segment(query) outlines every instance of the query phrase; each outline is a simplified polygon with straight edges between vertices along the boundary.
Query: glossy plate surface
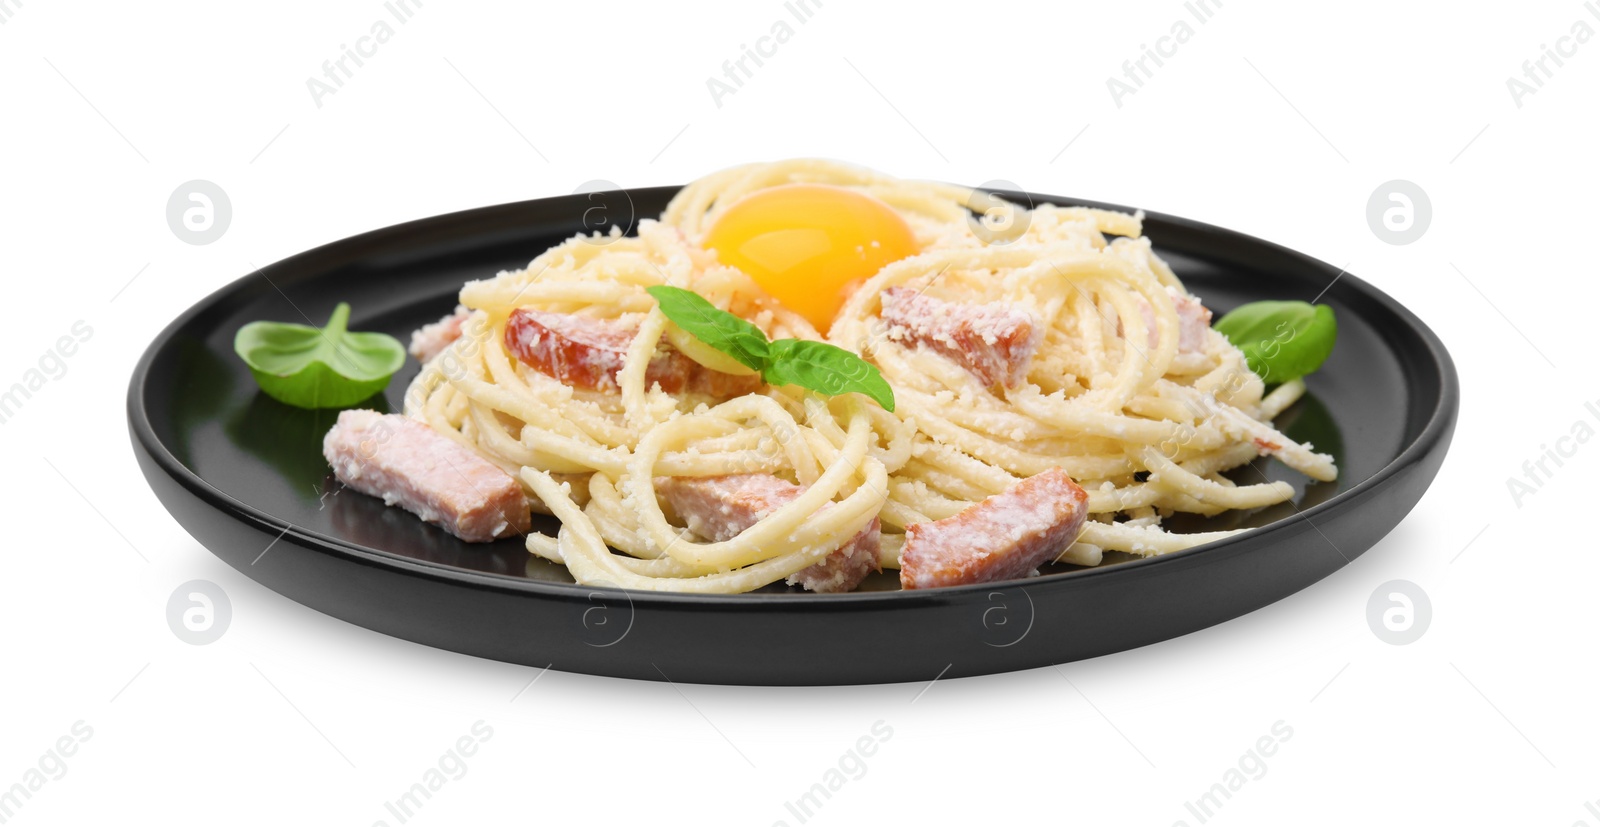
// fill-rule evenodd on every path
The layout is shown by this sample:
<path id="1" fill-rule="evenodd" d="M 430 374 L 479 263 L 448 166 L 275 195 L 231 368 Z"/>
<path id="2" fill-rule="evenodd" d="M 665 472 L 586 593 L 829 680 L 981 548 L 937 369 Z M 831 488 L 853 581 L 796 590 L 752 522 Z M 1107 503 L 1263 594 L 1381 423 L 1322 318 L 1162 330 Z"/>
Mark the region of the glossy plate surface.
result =
<path id="1" fill-rule="evenodd" d="M 659 213 L 676 189 L 658 188 L 535 200 L 425 219 L 332 243 L 240 278 L 187 311 L 154 341 L 135 369 L 128 396 L 129 431 L 144 474 L 161 501 L 193 536 L 224 561 L 285 596 L 351 623 L 444 649 L 533 666 L 642 679 L 749 684 L 824 684 L 926 680 L 1035 667 L 1124 650 L 1194 631 L 1264 606 L 1329 575 L 1382 538 L 1409 513 L 1439 469 L 1453 430 L 1459 396 L 1454 368 L 1441 342 L 1412 313 L 1369 285 L 1307 256 L 1237 233 L 1175 217 L 1147 213 L 1144 231 L 1190 289 L 1219 315 L 1248 300 L 1321 298 L 1337 311 L 1340 339 L 1327 365 L 1309 380 L 1310 394 L 1276 420 L 1289 435 L 1336 456 L 1342 475 L 1335 483 L 1315 484 L 1274 462 L 1262 461 L 1234 472 L 1236 480 L 1286 479 L 1298 488 L 1293 505 L 1181 524 L 1182 531 L 1251 525 L 1261 530 L 1185 552 L 1088 569 L 1054 566 L 1024 582 L 902 593 L 892 573 L 877 576 L 852 595 L 813 595 L 775 586 L 751 595 L 700 597 L 577 587 L 561 567 L 532 559 L 517 540 L 474 546 L 335 482 L 319 448 L 337 412 L 291 409 L 261 394 L 230 343 L 240 325 L 260 319 L 321 324 L 340 300 L 354 306 L 350 329 L 386 331 L 405 342 L 412 330 L 452 310 L 461 283 L 517 267 L 601 218 L 624 226 Z M 394 410 L 419 366 L 410 359 L 383 396 L 365 405 Z M 1035 194 L 1034 203 L 1091 204 Z"/>

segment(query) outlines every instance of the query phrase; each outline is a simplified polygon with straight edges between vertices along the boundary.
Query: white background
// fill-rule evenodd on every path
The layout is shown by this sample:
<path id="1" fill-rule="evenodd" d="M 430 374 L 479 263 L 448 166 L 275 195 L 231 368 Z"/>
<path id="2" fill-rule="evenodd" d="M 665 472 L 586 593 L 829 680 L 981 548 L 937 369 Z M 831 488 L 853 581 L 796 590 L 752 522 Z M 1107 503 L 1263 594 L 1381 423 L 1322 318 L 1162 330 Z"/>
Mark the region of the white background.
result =
<path id="1" fill-rule="evenodd" d="M 0 386 L 17 381 L 79 319 L 95 332 L 55 378 L 4 424 L 3 679 L 0 788 L 19 781 L 80 720 L 94 732 L 8 823 L 399 823 L 386 809 L 481 719 L 494 733 L 412 820 L 416 824 L 600 821 L 799 824 L 787 808 L 881 719 L 894 734 L 810 821 L 817 824 L 983 821 L 1027 815 L 1065 823 L 1200 824 L 1188 808 L 1281 720 L 1294 733 L 1209 823 L 1600 824 L 1596 707 L 1594 473 L 1600 449 L 1581 445 L 1537 492 L 1514 502 L 1506 481 L 1572 429 L 1595 398 L 1595 100 L 1600 88 L 1600 42 L 1587 42 L 1518 106 L 1505 82 L 1591 13 L 1576 0 L 1527 3 L 1481 15 L 1466 4 L 1286 4 L 1230 0 L 1134 94 L 1115 104 L 1105 82 L 1188 13 L 1179 3 L 907 5 L 830 0 L 735 94 L 715 104 L 705 81 L 788 14 L 776 0 L 712 9 L 677 3 L 529 4 L 429 1 L 335 94 L 315 104 L 305 82 L 388 13 L 379 2 L 8 3 L 0 33 L 0 250 L 7 317 Z M 1439 479 L 1407 521 L 1372 551 L 1316 586 L 1247 617 L 1159 645 L 1054 669 L 925 684 L 805 689 L 755 689 L 622 681 L 536 671 L 425 648 L 334 621 L 262 588 L 209 555 L 164 512 L 138 474 L 127 442 L 123 398 L 132 364 L 159 329 L 197 299 L 258 266 L 361 231 L 457 209 L 569 192 L 591 178 L 632 186 L 678 183 L 733 163 L 801 155 L 835 156 L 903 175 L 975 183 L 1006 178 L 1030 189 L 1136 205 L 1220 224 L 1297 248 L 1376 283 L 1433 325 L 1456 357 L 1464 389 L 1458 434 Z M 168 630 L 164 606 L 179 583 L 212 580 L 232 598 L 233 622 L 218 643 L 192 647 Z M 232 197 L 233 224 L 217 243 L 193 247 L 167 227 L 167 197 L 191 178 L 214 181 Z M 1367 225 L 1366 200 L 1389 179 L 1412 180 L 1432 197 L 1432 226 L 1415 244 L 1387 245 Z M 1391 646 L 1369 629 L 1365 606 L 1378 585 L 1399 577 L 1431 596 L 1433 622 L 1416 644 Z"/>

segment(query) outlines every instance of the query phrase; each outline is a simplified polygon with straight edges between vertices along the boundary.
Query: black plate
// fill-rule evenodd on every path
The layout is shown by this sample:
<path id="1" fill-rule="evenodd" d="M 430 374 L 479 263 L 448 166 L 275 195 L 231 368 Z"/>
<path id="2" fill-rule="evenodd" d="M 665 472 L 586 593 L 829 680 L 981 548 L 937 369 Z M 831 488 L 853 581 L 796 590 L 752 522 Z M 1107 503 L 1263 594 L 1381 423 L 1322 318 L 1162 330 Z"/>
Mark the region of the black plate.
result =
<path id="1" fill-rule="evenodd" d="M 339 300 L 353 304 L 352 329 L 384 331 L 399 337 L 451 310 L 462 282 L 522 266 L 545 248 L 581 231 L 599 201 L 616 220 L 659 213 L 676 189 L 658 188 L 604 195 L 576 195 L 477 209 L 378 230 L 301 254 L 237 280 L 184 313 L 155 339 L 133 372 L 128 401 L 130 433 L 142 470 L 161 501 L 190 533 L 224 561 L 282 595 L 349 622 L 427 645 L 520 664 L 632 678 L 743 684 L 827 684 L 926 680 L 1036 667 L 1133 648 L 1217 624 L 1290 595 L 1338 569 L 1387 534 L 1414 507 L 1440 466 L 1454 428 L 1459 396 L 1455 370 L 1441 342 L 1416 316 L 1371 286 L 1312 258 L 1244 235 L 1179 218 L 1147 213 L 1145 231 L 1188 286 L 1219 314 L 1248 300 L 1324 298 L 1338 313 L 1339 341 L 1331 359 L 1309 382 L 1312 393 L 1277 420 L 1290 436 L 1335 454 L 1342 474 L 1336 483 L 1314 484 L 1273 462 L 1240 469 L 1241 479 L 1284 478 L 1297 484 L 1296 503 L 1183 528 L 1261 526 L 1247 535 L 1179 553 L 1088 569 L 1060 566 L 1028 581 L 901 593 L 893 574 L 880 575 L 849 595 L 815 595 L 774 587 L 750 595 L 708 596 L 629 592 L 574 585 L 563 568 L 532 559 L 517 540 L 473 546 L 336 483 L 320 453 L 320 441 L 336 414 L 289 409 L 260 393 L 230 345 L 239 326 L 260 319 L 322 323 Z M 410 360 L 385 393 L 366 405 L 394 410 L 419 366 Z M 1035 195 L 1034 202 L 1091 203 Z"/>

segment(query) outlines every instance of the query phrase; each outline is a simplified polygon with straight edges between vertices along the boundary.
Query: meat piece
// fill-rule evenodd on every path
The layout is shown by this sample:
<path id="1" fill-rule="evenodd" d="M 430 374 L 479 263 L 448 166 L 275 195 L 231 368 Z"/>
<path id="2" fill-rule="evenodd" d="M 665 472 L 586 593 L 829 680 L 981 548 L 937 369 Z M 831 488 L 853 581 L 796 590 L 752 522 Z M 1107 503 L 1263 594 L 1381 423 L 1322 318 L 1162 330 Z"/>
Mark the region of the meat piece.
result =
<path id="1" fill-rule="evenodd" d="M 1253 442 L 1257 447 L 1260 456 L 1266 456 L 1282 450 L 1283 446 L 1277 442 L 1259 437 L 1254 437 Z"/>
<path id="2" fill-rule="evenodd" d="M 656 488 L 696 535 L 718 542 L 732 539 L 769 514 L 800 496 L 804 489 L 774 475 L 757 473 L 698 478 L 688 477 L 662 477 L 655 480 Z M 786 582 L 816 592 L 846 592 L 852 590 L 872 571 L 878 570 L 880 524 L 876 516 L 868 526 L 819 562 L 790 576 Z M 834 504 L 828 503 L 818 510 L 817 515 L 825 513 Z"/>
<path id="3" fill-rule="evenodd" d="M 458 305 L 454 312 L 413 332 L 408 350 L 419 362 L 426 363 L 430 361 L 459 338 L 462 333 L 464 324 L 472 312 L 465 307 Z"/>
<path id="4" fill-rule="evenodd" d="M 626 353 L 637 329 L 619 321 L 520 308 L 513 311 L 508 320 L 505 336 L 507 348 L 521 361 L 566 384 L 587 389 L 617 390 L 616 378 L 624 366 Z M 682 389 L 687 373 L 680 364 L 658 349 L 646 371 L 647 382 L 658 383 L 668 393 Z"/>
<path id="5" fill-rule="evenodd" d="M 518 308 L 509 316 L 505 336 L 507 348 L 522 362 L 569 385 L 592 390 L 617 391 L 617 377 L 625 363 L 627 350 L 637 332 L 637 327 L 624 321 Z M 646 385 L 656 384 L 666 393 L 694 392 L 722 398 L 752 393 L 762 385 L 759 376 L 735 376 L 706 368 L 666 345 L 659 346 L 646 369 Z"/>
<path id="6" fill-rule="evenodd" d="M 1052 467 L 947 519 L 908 525 L 901 555 L 901 584 L 904 589 L 931 588 L 1014 579 L 1028 576 L 1044 563 L 1054 559 L 1079 536 L 1087 516 L 1087 493 L 1061 469 Z"/>
<path id="7" fill-rule="evenodd" d="M 882 294 L 882 314 L 890 339 L 908 346 L 924 345 L 956 362 L 987 385 L 1018 386 L 1024 379 L 1038 342 L 1035 334 L 1035 320 L 1031 314 L 1002 303 L 968 304 L 943 301 L 904 287 L 892 287 Z"/>
<path id="8" fill-rule="evenodd" d="M 1199 352 L 1204 349 L 1212 318 L 1211 310 L 1203 306 L 1198 299 L 1188 295 L 1176 295 L 1175 304 L 1180 323 L 1179 342 L 1179 352 Z"/>
<path id="9" fill-rule="evenodd" d="M 687 377 L 686 388 L 688 392 L 701 394 L 718 399 L 728 399 L 760 391 L 764 384 L 760 375 L 733 375 L 705 367 L 676 351 L 669 348 L 669 356 L 686 364 Z"/>
<path id="10" fill-rule="evenodd" d="M 1178 353 L 1196 353 L 1203 352 L 1213 313 L 1196 298 L 1168 287 L 1167 292 L 1173 298 L 1179 322 Z M 1141 300 L 1141 312 L 1146 326 L 1149 348 L 1156 348 L 1159 343 L 1159 332 L 1156 327 L 1156 319 L 1152 306 Z M 1121 329 L 1119 322 L 1119 336 Z"/>
<path id="11" fill-rule="evenodd" d="M 323 451 L 337 478 L 348 487 L 398 506 L 468 542 L 488 542 L 497 538 L 527 532 L 531 525 L 530 508 L 520 484 L 504 471 L 457 442 L 431 429 L 427 424 L 396 414 L 382 414 L 369 410 L 345 410 L 324 438 Z"/>

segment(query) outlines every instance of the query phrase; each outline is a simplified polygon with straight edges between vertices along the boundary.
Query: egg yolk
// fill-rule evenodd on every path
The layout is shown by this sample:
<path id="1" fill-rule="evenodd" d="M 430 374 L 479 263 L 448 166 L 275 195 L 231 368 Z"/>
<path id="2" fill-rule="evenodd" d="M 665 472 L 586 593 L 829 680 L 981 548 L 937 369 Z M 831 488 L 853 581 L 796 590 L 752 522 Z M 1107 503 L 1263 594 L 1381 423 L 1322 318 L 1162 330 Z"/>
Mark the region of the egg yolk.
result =
<path id="1" fill-rule="evenodd" d="M 719 260 L 749 275 L 770 295 L 826 333 L 850 289 L 891 262 L 916 254 L 917 248 L 910 228 L 894 209 L 878 199 L 853 190 L 822 184 L 788 184 L 756 191 L 736 202 L 717 219 L 706 236 L 704 246 L 717 252 Z"/>

